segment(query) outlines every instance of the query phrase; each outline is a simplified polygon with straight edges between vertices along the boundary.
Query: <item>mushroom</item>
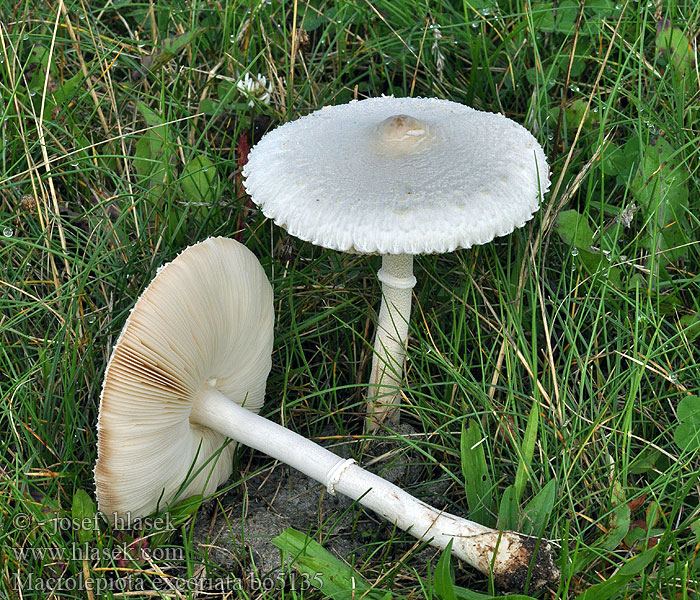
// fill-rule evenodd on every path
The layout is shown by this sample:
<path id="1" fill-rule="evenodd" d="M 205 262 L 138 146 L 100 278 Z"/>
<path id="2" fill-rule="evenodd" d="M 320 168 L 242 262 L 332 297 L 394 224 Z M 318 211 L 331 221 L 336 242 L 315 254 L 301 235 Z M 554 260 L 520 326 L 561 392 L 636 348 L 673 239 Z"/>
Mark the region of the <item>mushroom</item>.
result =
<path id="1" fill-rule="evenodd" d="M 548 166 L 541 146 L 526 129 L 502 115 L 478 111 L 458 103 L 438 99 L 380 97 L 325 108 L 281 126 L 264 136 L 251 151 L 244 173 L 246 189 L 265 214 L 297 238 L 337 251 L 382 255 L 382 266 L 377 275 L 383 287 L 368 394 L 368 417 L 371 431 L 383 423 L 398 424 L 399 387 L 401 382 L 414 284 L 413 254 L 442 253 L 486 243 L 524 225 L 538 209 L 540 199 L 549 186 Z"/>
<path id="2" fill-rule="evenodd" d="M 529 576 L 532 589 L 554 582 L 558 576 L 548 542 L 509 531 L 493 530 L 427 505 L 396 486 L 295 433 L 257 414 L 263 401 L 265 380 L 270 369 L 273 322 L 273 294 L 262 268 L 251 252 L 234 240 L 213 238 L 192 246 L 163 268 L 136 303 L 113 350 L 105 375 L 98 422 L 98 454 L 95 475 L 99 509 L 114 523 L 133 521 L 168 505 L 173 500 L 198 493 L 211 494 L 231 473 L 233 443 L 226 445 L 227 438 L 245 444 L 289 465 L 326 486 L 330 494 L 343 493 L 419 539 L 443 549 L 451 539 L 453 553 L 486 574 L 492 573 L 498 586 L 520 590 Z"/>

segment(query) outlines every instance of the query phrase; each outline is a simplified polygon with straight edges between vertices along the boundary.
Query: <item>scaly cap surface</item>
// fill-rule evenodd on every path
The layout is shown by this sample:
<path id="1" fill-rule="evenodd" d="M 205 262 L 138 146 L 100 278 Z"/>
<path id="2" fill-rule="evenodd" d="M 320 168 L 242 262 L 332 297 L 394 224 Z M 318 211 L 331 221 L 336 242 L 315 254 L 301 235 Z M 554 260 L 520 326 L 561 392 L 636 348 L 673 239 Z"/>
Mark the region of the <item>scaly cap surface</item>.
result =
<path id="1" fill-rule="evenodd" d="M 549 185 L 549 174 L 545 154 L 534 137 L 525 128 L 499 114 L 478 111 L 458 103 L 438 99 L 381 97 L 327 107 L 281 126 L 264 136 L 251 151 L 244 171 L 246 189 L 265 215 L 297 237 L 326 248 L 363 253 L 410 254 L 445 252 L 487 242 L 525 224 L 532 217 Z"/>

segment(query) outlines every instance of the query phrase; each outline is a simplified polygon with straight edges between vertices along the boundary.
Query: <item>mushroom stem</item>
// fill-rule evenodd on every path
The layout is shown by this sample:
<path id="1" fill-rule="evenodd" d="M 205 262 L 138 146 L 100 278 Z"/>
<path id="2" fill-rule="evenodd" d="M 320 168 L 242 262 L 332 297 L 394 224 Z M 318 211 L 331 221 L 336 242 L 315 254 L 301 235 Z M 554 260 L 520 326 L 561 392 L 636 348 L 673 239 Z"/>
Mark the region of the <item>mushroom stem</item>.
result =
<path id="1" fill-rule="evenodd" d="M 374 432 L 384 423 L 395 425 L 399 423 L 400 387 L 402 378 L 412 299 L 412 290 L 416 282 L 413 272 L 413 256 L 408 254 L 384 255 L 378 277 L 382 283 L 382 300 L 378 319 L 371 373 L 368 391 L 367 425 L 370 432 Z"/>
<path id="2" fill-rule="evenodd" d="M 420 501 L 398 487 L 356 465 L 353 460 L 343 459 L 313 442 L 240 406 L 211 386 L 207 386 L 198 395 L 191 412 L 190 422 L 212 428 L 234 440 L 256 449 L 298 470 L 327 487 L 330 493 L 340 492 L 417 538 L 439 548 L 445 548 L 449 541 L 453 540 L 452 553 L 485 574 L 493 573 L 494 580 L 499 587 L 511 590 L 523 590 L 529 574 L 530 590 L 538 589 L 556 581 L 560 574 L 553 562 L 551 548 L 547 542 L 509 531 L 500 532 L 434 508 Z"/>

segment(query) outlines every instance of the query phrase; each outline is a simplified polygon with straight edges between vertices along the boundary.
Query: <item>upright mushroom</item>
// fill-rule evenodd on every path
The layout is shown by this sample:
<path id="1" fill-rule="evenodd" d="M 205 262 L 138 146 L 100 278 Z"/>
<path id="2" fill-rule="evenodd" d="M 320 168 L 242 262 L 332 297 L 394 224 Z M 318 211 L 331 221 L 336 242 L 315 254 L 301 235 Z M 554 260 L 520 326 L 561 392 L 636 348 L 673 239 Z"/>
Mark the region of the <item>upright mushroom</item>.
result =
<path id="1" fill-rule="evenodd" d="M 98 457 L 95 473 L 99 509 L 115 522 L 145 516 L 171 502 L 188 476 L 195 475 L 179 497 L 200 493 L 211 494 L 231 473 L 231 445 L 223 446 L 226 438 L 248 445 L 293 467 L 326 486 L 330 493 L 341 492 L 417 537 L 443 549 L 451 539 L 454 554 L 485 573 L 492 573 L 499 586 L 519 590 L 529 576 L 532 589 L 554 582 L 558 576 L 548 543 L 510 531 L 499 532 L 428 506 L 392 484 L 287 429 L 256 414 L 261 405 L 270 364 L 273 323 L 272 291 L 262 268 L 251 252 L 234 240 L 214 238 L 188 248 L 171 263 L 162 268 L 135 305 L 116 344 L 105 374 L 98 424 Z M 218 458 L 212 456 L 223 447 Z"/>
<path id="2" fill-rule="evenodd" d="M 540 199 L 549 186 L 548 166 L 542 148 L 525 128 L 499 114 L 478 111 L 458 103 L 437 99 L 381 97 L 325 108 L 281 126 L 264 136 L 251 152 L 244 170 L 246 188 L 263 213 L 296 237 L 334 250 L 382 255 L 382 266 L 377 275 L 382 284 L 382 301 L 378 320 L 368 395 L 368 413 L 372 430 L 385 421 L 398 423 L 399 394 L 415 279 L 412 264 L 413 254 L 442 253 L 487 242 L 525 224 L 539 207 Z"/>

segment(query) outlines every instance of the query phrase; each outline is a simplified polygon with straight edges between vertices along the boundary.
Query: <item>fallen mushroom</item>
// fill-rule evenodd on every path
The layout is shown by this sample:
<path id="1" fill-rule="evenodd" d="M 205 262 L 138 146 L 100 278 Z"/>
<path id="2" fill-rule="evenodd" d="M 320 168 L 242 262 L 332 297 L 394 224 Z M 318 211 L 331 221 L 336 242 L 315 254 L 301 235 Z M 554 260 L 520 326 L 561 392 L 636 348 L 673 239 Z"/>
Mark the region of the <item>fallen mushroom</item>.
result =
<path id="1" fill-rule="evenodd" d="M 549 187 L 548 166 L 542 148 L 526 129 L 502 115 L 478 111 L 454 102 L 435 99 L 381 97 L 327 107 L 283 125 L 264 136 L 251 151 L 244 172 L 246 189 L 265 215 L 297 237 L 323 247 L 348 252 L 383 255 L 378 277 L 383 287 L 368 394 L 369 429 L 374 430 L 383 422 L 397 424 L 399 396 L 414 284 L 413 254 L 443 253 L 488 242 L 524 225 L 537 211 L 541 197 Z"/>
<path id="2" fill-rule="evenodd" d="M 136 303 L 115 346 L 105 373 L 98 423 L 98 454 L 95 476 L 99 509 L 116 524 L 148 515 L 172 501 L 189 474 L 197 474 L 179 495 L 180 499 L 196 493 L 210 494 L 231 474 L 233 444 L 224 445 L 227 438 L 259 450 L 291 466 L 326 486 L 330 493 L 343 493 L 416 537 L 442 549 L 452 540 L 454 554 L 486 574 L 492 573 L 498 586 L 521 590 L 529 574 L 531 590 L 556 581 L 558 574 L 548 542 L 509 531 L 499 532 L 428 506 L 394 485 L 293 432 L 256 414 L 263 402 L 265 381 L 270 369 L 273 325 L 273 297 L 271 287 L 255 255 L 236 241 L 214 237 L 189 248 L 161 270 Z M 217 460 L 209 459 L 224 446 Z"/>

